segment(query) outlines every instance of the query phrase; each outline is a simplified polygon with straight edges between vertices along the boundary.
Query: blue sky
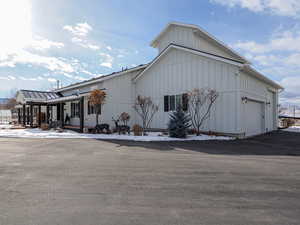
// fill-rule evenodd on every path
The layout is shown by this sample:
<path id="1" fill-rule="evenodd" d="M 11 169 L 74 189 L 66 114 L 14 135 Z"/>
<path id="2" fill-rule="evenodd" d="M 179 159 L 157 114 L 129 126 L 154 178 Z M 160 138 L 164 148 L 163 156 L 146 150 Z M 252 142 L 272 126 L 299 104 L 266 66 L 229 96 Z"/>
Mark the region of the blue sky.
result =
<path id="1" fill-rule="evenodd" d="M 0 26 L 1 32 L 0 43 L 0 97 L 7 97 L 14 91 L 18 89 L 38 89 L 49 90 L 55 86 L 56 80 L 60 80 L 63 85 L 77 82 L 97 76 L 119 70 L 123 67 L 131 67 L 151 61 L 156 56 L 157 51 L 148 45 L 168 22 L 173 21 L 195 24 L 203 28 L 248 58 L 256 68 L 270 78 L 275 80 L 286 88 L 285 92 L 281 94 L 281 102 L 300 105 L 300 0 L 190 0 L 186 1 L 172 0 L 154 0 L 150 1 L 140 0 L 112 0 L 108 1 L 96 0 L 43 0 L 2 0 L 0 10 Z"/>

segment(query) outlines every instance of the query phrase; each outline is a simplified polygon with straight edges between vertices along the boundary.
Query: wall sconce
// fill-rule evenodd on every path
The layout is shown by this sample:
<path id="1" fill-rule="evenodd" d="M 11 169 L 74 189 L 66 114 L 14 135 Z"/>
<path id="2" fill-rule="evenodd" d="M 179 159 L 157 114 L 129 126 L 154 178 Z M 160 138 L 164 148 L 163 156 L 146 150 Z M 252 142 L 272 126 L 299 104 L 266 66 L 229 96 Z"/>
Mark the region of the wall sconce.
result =
<path id="1" fill-rule="evenodd" d="M 241 100 L 242 98 L 242 103 L 245 104 L 247 103 L 248 99 L 247 97 L 242 97 Z"/>

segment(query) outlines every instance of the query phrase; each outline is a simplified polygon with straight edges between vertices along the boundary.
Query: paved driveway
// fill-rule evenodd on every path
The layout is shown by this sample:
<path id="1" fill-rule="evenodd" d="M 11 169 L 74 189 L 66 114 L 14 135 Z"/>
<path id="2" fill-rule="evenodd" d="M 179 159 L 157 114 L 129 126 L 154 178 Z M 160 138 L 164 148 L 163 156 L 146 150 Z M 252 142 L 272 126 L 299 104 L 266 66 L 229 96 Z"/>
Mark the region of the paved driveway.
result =
<path id="1" fill-rule="evenodd" d="M 165 225 L 184 224 L 218 224 L 227 225 L 270 224 L 287 225 L 300 224 L 300 156 L 300 134 L 279 132 L 251 139 L 231 142 L 148 143 L 139 143 L 115 141 L 48 139 L 0 139 L 0 224 L 41 225 L 47 224 L 76 225 L 113 225 L 126 224 L 130 225 L 153 224 Z"/>

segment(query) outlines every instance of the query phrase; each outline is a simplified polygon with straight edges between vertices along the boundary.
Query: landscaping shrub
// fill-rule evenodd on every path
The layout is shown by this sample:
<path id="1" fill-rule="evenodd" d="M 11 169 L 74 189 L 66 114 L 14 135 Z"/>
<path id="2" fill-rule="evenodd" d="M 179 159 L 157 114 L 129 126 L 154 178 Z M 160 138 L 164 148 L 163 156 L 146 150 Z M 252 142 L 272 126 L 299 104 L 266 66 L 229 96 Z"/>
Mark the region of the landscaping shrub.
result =
<path id="1" fill-rule="evenodd" d="M 136 124 L 135 125 L 134 124 L 132 128 L 134 135 L 135 136 L 142 136 L 143 130 L 143 129 L 140 125 Z"/>
<path id="2" fill-rule="evenodd" d="M 128 113 L 124 112 L 122 113 L 121 114 L 119 118 L 120 120 L 123 124 L 123 125 L 127 126 L 127 124 L 130 119 L 130 115 Z"/>
<path id="3" fill-rule="evenodd" d="M 191 125 L 190 122 L 191 120 L 189 115 L 188 115 L 183 111 L 181 106 L 178 106 L 175 112 L 171 113 L 170 116 L 170 120 L 168 124 L 169 135 L 170 137 L 181 138 L 186 138 L 187 133 L 188 129 Z"/>
<path id="4" fill-rule="evenodd" d="M 46 123 L 42 123 L 40 128 L 42 128 L 40 129 L 45 131 L 50 129 L 49 125 Z"/>

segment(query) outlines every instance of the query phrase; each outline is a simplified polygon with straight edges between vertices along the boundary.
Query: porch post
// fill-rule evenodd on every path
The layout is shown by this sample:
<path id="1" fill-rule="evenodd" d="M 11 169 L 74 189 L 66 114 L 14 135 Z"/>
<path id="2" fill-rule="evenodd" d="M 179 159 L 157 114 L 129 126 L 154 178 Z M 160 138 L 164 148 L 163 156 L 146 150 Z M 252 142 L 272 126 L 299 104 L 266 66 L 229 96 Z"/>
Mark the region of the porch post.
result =
<path id="1" fill-rule="evenodd" d="M 46 123 L 49 124 L 50 116 L 50 112 L 49 105 L 47 105 L 46 108 L 47 108 L 46 111 Z"/>
<path id="2" fill-rule="evenodd" d="M 21 109 L 19 107 L 18 110 L 18 124 L 21 124 L 21 112 L 20 114 Z"/>
<path id="3" fill-rule="evenodd" d="M 61 125 L 63 129 L 64 127 L 64 103 L 60 103 L 60 115 Z"/>
<path id="4" fill-rule="evenodd" d="M 38 126 L 41 127 L 41 105 L 38 105 Z"/>
<path id="5" fill-rule="evenodd" d="M 84 127 L 84 97 L 81 97 L 80 100 L 80 105 L 79 103 L 80 107 L 80 132 L 83 133 Z"/>
<path id="6" fill-rule="evenodd" d="M 34 105 L 30 104 L 30 127 L 33 127 L 33 106 Z"/>
<path id="7" fill-rule="evenodd" d="M 23 104 L 23 122 L 22 120 L 23 123 L 24 128 L 26 125 L 26 106 L 27 105 Z"/>

